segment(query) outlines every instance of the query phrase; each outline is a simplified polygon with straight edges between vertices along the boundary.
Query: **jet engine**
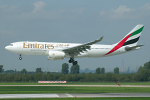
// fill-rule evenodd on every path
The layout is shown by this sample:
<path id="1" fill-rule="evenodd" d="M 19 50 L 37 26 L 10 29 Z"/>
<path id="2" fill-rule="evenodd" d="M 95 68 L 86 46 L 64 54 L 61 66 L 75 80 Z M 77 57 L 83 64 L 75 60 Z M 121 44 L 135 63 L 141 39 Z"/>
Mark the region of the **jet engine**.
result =
<path id="1" fill-rule="evenodd" d="M 49 51 L 48 61 L 49 60 L 59 60 L 64 58 L 65 57 L 65 53 L 61 51 Z"/>

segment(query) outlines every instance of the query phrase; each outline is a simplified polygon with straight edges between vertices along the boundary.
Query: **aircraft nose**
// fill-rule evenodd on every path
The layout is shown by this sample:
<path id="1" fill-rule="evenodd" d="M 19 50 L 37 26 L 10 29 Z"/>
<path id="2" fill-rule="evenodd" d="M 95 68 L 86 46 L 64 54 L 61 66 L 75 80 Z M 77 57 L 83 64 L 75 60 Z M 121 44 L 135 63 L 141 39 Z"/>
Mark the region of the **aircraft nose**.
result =
<path id="1" fill-rule="evenodd" d="M 16 52 L 16 48 L 12 47 L 14 46 L 9 45 L 5 47 L 5 49 L 11 52 Z"/>
<path id="2" fill-rule="evenodd" d="M 6 50 L 10 50 L 10 47 L 8 46 L 5 47 Z"/>
<path id="3" fill-rule="evenodd" d="M 7 51 L 8 47 L 8 46 L 6 46 L 5 48 Z"/>

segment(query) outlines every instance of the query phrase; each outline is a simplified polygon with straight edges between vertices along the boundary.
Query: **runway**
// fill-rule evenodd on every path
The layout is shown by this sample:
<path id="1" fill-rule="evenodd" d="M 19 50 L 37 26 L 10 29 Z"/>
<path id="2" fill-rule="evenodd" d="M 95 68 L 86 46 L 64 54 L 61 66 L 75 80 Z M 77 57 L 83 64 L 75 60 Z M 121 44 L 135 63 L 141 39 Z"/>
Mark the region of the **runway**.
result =
<path id="1" fill-rule="evenodd" d="M 150 87 L 150 85 L 119 85 L 121 86 L 117 85 L 0 85 L 1 86 L 62 86 L 75 87 Z"/>
<path id="2" fill-rule="evenodd" d="M 150 93 L 93 93 L 95 94 L 87 93 L 59 93 L 57 94 L 53 93 L 50 93 L 46 94 L 0 94 L 0 99 L 16 98 L 76 98 L 91 97 L 150 97 Z"/>
<path id="3" fill-rule="evenodd" d="M 0 99 L 15 98 L 81 98 L 86 97 L 84 98 L 95 97 L 150 97 L 150 93 L 41 93 L 37 94 L 0 94 Z M 45 87 L 48 86 L 46 87 L 51 86 L 57 86 L 55 87 L 59 86 L 78 87 L 120 87 L 117 85 L 67 85 L 63 84 L 65 85 L 0 85 L 0 87 L 7 86 L 32 86 L 30 87 L 35 86 L 39 86 L 37 87 L 41 86 Z M 121 87 L 143 87 L 145 88 L 150 87 L 150 85 L 121 85 Z"/>

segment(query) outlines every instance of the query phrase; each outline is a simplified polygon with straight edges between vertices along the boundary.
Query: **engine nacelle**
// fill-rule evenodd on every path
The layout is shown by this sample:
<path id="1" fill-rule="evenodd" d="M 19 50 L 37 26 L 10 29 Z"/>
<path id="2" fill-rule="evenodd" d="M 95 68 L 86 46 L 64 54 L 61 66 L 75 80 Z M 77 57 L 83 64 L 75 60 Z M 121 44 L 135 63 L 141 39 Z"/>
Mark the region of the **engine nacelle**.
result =
<path id="1" fill-rule="evenodd" d="M 59 60 L 64 58 L 65 57 L 65 53 L 60 51 L 49 51 L 48 61 L 49 60 Z"/>

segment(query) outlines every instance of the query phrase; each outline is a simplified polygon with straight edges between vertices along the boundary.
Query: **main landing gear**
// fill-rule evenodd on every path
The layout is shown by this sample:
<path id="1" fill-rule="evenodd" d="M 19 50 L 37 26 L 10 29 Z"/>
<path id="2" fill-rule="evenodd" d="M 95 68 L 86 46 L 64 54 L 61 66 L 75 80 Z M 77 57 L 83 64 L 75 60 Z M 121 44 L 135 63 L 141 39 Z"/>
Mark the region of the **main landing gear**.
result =
<path id="1" fill-rule="evenodd" d="M 79 63 L 76 61 L 75 62 L 73 58 L 70 58 L 69 63 L 73 63 L 71 64 L 76 65 Z"/>
<path id="2" fill-rule="evenodd" d="M 20 60 L 22 60 L 21 53 L 19 59 Z"/>

